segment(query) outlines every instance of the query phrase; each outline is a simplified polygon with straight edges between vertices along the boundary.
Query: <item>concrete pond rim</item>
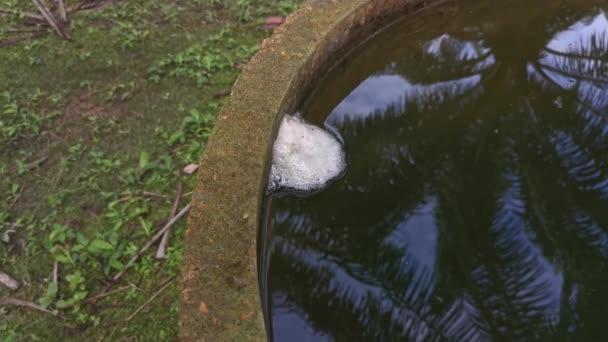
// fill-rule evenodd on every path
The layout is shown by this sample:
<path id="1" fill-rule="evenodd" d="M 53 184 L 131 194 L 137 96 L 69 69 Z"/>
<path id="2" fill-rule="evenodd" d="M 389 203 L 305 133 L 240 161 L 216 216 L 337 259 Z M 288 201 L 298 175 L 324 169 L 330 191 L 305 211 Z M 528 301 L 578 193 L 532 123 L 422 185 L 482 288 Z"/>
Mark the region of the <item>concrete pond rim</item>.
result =
<path id="1" fill-rule="evenodd" d="M 266 265 L 258 264 L 258 241 L 263 215 L 263 204 L 273 145 L 282 115 L 293 113 L 323 76 L 352 49 L 399 18 L 447 0 L 308 0 L 275 31 L 272 36 L 264 40 L 259 51 L 244 68 L 218 116 L 216 125 L 201 159 L 185 237 L 185 249 L 182 265 L 179 316 L 179 339 L 185 341 L 267 341 L 269 337 L 264 318 L 265 296 L 260 295 L 258 273 L 265 274 Z"/>

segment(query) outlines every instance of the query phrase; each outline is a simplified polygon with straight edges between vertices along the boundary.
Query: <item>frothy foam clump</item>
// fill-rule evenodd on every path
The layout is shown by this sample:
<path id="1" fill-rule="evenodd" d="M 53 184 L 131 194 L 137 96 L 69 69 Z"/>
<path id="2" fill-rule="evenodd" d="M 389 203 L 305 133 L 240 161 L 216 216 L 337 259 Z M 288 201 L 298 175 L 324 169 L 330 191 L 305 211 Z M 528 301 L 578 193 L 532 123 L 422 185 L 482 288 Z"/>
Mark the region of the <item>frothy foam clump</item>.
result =
<path id="1" fill-rule="evenodd" d="M 342 145 L 333 135 L 318 127 L 306 123 L 299 117 L 286 115 L 281 124 L 277 138 L 274 144 L 273 155 L 269 184 L 271 190 L 283 187 L 306 191 L 319 189 L 325 186 L 327 182 L 341 174 L 346 166 Z"/>

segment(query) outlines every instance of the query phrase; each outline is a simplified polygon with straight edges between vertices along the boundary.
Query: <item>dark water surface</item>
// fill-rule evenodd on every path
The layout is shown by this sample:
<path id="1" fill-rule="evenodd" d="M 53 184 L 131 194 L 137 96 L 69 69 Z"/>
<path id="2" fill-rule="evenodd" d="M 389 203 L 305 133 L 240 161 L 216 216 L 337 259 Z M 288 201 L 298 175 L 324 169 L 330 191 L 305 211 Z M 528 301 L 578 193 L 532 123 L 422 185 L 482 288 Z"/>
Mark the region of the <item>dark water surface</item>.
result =
<path id="1" fill-rule="evenodd" d="M 263 290 L 267 292 L 273 341 L 587 341 L 608 341 L 608 22 L 603 1 L 513 1 L 459 1 L 426 10 L 415 17 L 404 19 L 360 47 L 333 70 L 301 109 L 308 121 L 332 127 L 343 137 L 348 164 L 346 174 L 321 192 L 306 196 L 277 192 L 267 199 L 267 221 L 261 242 L 266 252 L 261 260 Z"/>

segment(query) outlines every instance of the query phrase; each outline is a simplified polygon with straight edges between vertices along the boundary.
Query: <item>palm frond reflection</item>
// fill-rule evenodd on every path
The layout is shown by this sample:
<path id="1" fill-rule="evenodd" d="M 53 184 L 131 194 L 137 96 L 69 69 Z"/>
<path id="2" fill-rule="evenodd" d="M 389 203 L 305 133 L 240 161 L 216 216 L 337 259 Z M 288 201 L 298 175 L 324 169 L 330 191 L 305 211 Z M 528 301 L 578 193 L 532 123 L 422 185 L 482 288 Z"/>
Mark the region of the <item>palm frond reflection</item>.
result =
<path id="1" fill-rule="evenodd" d="M 517 57 L 498 43 L 506 33 L 498 29 L 477 32 L 478 39 L 466 40 L 457 33 L 440 35 L 376 72 L 337 107 L 325 123 L 334 127 L 343 137 L 348 157 L 348 173 L 327 191 L 305 198 L 289 196 L 271 199 L 270 224 L 272 231 L 270 286 L 276 307 L 288 308 L 319 333 L 333 341 L 456 340 L 468 341 L 553 339 L 568 336 L 594 341 L 603 330 L 599 312 L 608 306 L 608 297 L 602 293 L 608 272 L 608 162 L 608 21 L 603 11 L 596 10 L 591 14 L 569 13 L 546 24 L 550 29 L 534 32 L 535 51 Z M 391 88 L 390 96 L 381 96 L 381 85 Z"/>

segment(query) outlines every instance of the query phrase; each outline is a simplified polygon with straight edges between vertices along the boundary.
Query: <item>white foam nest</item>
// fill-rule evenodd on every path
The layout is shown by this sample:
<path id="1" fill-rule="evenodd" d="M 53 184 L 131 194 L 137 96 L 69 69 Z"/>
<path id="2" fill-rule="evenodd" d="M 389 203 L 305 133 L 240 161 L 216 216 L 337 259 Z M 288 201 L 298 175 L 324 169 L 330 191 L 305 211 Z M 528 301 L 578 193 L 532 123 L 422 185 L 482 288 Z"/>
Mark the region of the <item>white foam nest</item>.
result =
<path id="1" fill-rule="evenodd" d="M 341 174 L 346 166 L 343 146 L 337 138 L 322 128 L 309 124 L 299 117 L 286 115 L 281 124 L 278 135 L 273 148 L 273 157 L 269 182 L 269 188 L 273 190 L 281 188 L 287 188 L 306 191 L 321 189 L 331 180 Z"/>

